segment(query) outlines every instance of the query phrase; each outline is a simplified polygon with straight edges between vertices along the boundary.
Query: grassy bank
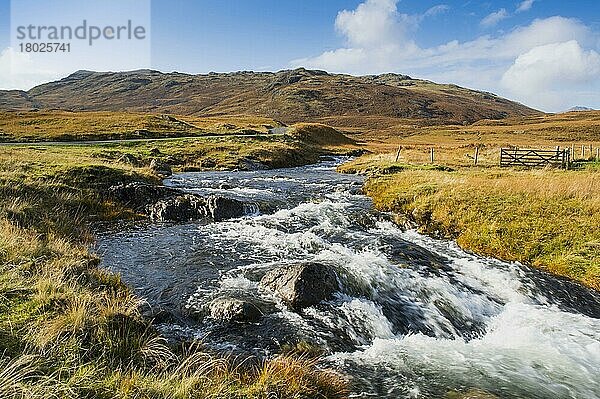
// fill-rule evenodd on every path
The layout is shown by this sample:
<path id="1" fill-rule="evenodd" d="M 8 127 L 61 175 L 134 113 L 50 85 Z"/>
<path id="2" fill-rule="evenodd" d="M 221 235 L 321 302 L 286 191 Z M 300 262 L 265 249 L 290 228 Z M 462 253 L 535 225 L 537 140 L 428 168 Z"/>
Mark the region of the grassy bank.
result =
<path id="1" fill-rule="evenodd" d="M 315 157 L 320 149 L 290 140 L 268 141 L 237 138 L 91 146 L 0 148 L 0 398 L 268 398 L 341 398 L 346 396 L 346 384 L 339 376 L 317 368 L 314 360 L 288 355 L 253 363 L 224 358 L 206 351 L 199 345 L 169 346 L 139 313 L 139 301 L 118 277 L 98 268 L 99 259 L 87 249 L 94 238 L 88 228 L 91 222 L 132 216 L 132 212 L 102 195 L 110 185 L 128 181 L 158 181 L 148 167 L 150 159 L 159 158 L 170 161 L 177 169 L 236 167 L 241 159 L 252 158 L 273 166 L 306 162 Z"/>
<path id="2" fill-rule="evenodd" d="M 424 232 L 457 240 L 460 246 L 474 252 L 511 261 L 519 261 L 580 282 L 595 289 L 600 289 L 600 177 L 597 167 L 592 164 L 586 169 L 572 171 L 550 170 L 510 170 L 495 168 L 452 168 L 438 166 L 394 163 L 389 155 L 361 158 L 340 168 L 344 172 L 370 173 L 371 177 L 366 184 L 366 191 L 379 209 L 396 212 L 401 216 L 417 223 Z"/>

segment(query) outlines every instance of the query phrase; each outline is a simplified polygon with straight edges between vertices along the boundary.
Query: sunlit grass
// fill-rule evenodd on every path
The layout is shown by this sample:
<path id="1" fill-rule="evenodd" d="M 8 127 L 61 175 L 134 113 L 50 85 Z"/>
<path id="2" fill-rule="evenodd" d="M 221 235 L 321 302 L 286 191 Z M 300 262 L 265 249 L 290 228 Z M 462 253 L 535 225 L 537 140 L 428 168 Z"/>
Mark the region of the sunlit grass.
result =
<path id="1" fill-rule="evenodd" d="M 578 281 L 596 289 L 600 289 L 600 185 L 600 176 L 594 168 L 566 171 L 553 169 L 533 170 L 518 170 L 494 168 L 458 168 L 447 170 L 436 166 L 412 164 L 395 164 L 389 161 L 390 154 L 359 160 L 342 167 L 344 171 L 361 171 L 373 174 L 366 186 L 366 192 L 373 197 L 377 208 L 397 212 L 418 223 L 423 231 L 449 238 L 455 238 L 462 247 L 484 255 L 523 262 Z"/>
<path id="2" fill-rule="evenodd" d="M 244 134 L 267 133 L 270 128 L 281 125 L 269 118 L 241 115 L 214 117 L 178 116 L 129 112 L 78 112 L 56 111 L 37 111 L 35 112 L 0 112 L 0 141 L 49 141 L 96 140 L 167 137 L 198 136 L 212 133 L 221 134 Z"/>

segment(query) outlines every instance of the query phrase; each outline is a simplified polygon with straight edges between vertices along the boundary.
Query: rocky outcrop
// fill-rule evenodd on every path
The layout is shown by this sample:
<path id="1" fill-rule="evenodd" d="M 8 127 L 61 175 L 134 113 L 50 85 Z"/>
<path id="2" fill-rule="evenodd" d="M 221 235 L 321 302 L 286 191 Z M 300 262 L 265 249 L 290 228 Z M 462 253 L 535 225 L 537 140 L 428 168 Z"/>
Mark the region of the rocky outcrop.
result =
<path id="1" fill-rule="evenodd" d="M 208 214 L 213 220 L 218 221 L 240 217 L 245 214 L 244 203 L 238 200 L 219 196 L 210 196 L 206 199 L 206 203 Z"/>
<path id="2" fill-rule="evenodd" d="M 243 216 L 245 212 L 244 202 L 238 200 L 215 195 L 206 197 L 185 192 L 177 189 L 138 182 L 117 185 L 109 188 L 108 197 L 129 206 L 139 212 L 149 215 L 153 221 L 170 221 L 181 222 L 209 218 L 215 221 L 220 221 Z"/>
<path id="3" fill-rule="evenodd" d="M 185 194 L 159 201 L 149 207 L 149 212 L 150 218 L 154 221 L 169 221 L 182 222 L 200 219 L 208 217 L 206 202 L 204 198 L 191 194 Z"/>
<path id="4" fill-rule="evenodd" d="M 244 171 L 252 171 L 265 170 L 269 169 L 268 166 L 255 159 L 249 158 L 242 158 L 238 163 L 238 169 Z"/>
<path id="5" fill-rule="evenodd" d="M 301 263 L 283 266 L 270 271 L 261 279 L 260 284 L 262 288 L 273 292 L 287 304 L 295 309 L 300 309 L 315 305 L 324 300 L 331 298 L 334 292 L 338 291 L 340 287 L 339 279 L 334 269 L 330 266 L 318 263 Z"/>
<path id="6" fill-rule="evenodd" d="M 206 198 L 193 194 L 183 194 L 163 200 L 157 202 L 149 207 L 149 214 L 151 219 L 155 221 L 169 221 L 182 222 L 207 218 L 211 218 L 215 221 L 220 221 L 243 216 L 245 214 L 244 203 L 238 200 L 217 196 L 210 196 Z"/>
<path id="7" fill-rule="evenodd" d="M 157 159 L 153 159 L 150 164 L 150 168 L 153 172 L 162 177 L 167 177 L 172 175 L 172 169 L 170 165 Z"/>
<path id="8" fill-rule="evenodd" d="M 139 211 L 144 211 L 144 208 L 150 204 L 155 203 L 170 196 L 174 196 L 180 193 L 180 191 L 172 188 L 139 182 L 135 182 L 127 184 L 121 184 L 113 186 L 109 189 L 108 195 L 109 197 L 118 201 Z"/>

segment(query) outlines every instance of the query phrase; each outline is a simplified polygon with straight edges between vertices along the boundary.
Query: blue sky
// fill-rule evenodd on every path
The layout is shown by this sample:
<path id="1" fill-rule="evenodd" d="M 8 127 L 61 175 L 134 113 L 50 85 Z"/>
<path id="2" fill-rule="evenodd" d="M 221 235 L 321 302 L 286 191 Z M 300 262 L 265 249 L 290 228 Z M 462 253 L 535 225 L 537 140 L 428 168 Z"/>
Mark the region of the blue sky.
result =
<path id="1" fill-rule="evenodd" d="M 277 70 L 303 66 L 353 74 L 394 72 L 491 91 L 548 111 L 558 111 L 576 104 L 600 108 L 600 4 L 597 0 L 566 1 L 554 0 L 477 1 L 425 0 L 330 0 L 184 1 L 152 0 L 150 66 L 146 60 L 138 67 L 150 67 L 163 71 L 179 71 L 191 73 L 244 70 Z M 62 68 L 51 69 L 35 59 L 27 67 L 3 68 L 9 57 L 19 57 L 10 48 L 10 0 L 0 0 L 0 88 L 28 88 L 35 84 L 62 76 L 77 69 L 91 69 L 85 59 L 62 63 Z M 39 1 L 42 6 L 31 13 L 45 15 L 44 11 L 57 2 Z M 136 66 L 134 56 L 125 69 Z M 118 64 L 106 69 L 120 69 Z M 105 3 L 97 0 L 97 6 Z"/>

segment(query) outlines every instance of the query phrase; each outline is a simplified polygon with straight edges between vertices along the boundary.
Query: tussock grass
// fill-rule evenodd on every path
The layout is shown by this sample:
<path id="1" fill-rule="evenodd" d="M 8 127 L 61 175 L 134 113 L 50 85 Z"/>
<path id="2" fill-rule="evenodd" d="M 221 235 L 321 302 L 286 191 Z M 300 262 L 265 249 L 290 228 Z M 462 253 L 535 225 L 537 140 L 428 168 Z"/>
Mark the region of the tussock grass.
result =
<path id="1" fill-rule="evenodd" d="M 366 192 L 373 197 L 375 205 L 381 209 L 396 212 L 418 223 L 424 232 L 455 239 L 464 248 L 485 255 L 513 261 L 519 261 L 577 281 L 596 289 L 600 289 L 600 183 L 600 177 L 594 168 L 570 171 L 552 169 L 534 170 L 518 170 L 494 168 L 460 168 L 447 170 L 429 165 L 390 163 L 389 154 L 378 158 L 360 159 L 341 168 L 346 172 L 358 171 L 372 174 L 366 185 Z"/>

